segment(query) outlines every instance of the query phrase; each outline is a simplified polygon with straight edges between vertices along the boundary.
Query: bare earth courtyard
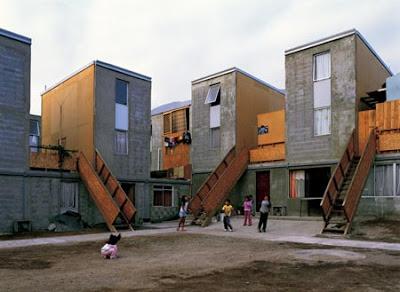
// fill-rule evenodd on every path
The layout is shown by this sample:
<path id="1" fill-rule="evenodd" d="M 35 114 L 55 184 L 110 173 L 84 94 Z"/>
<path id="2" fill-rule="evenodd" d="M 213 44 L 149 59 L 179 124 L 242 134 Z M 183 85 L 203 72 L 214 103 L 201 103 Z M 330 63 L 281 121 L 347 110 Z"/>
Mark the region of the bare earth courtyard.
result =
<path id="1" fill-rule="evenodd" d="M 204 229 L 193 227 L 186 232 L 177 232 L 167 226 L 163 229 L 140 231 L 137 236 L 123 238 L 119 245 L 120 257 L 116 260 L 103 260 L 98 253 L 103 241 L 93 241 L 56 245 L 45 245 L 0 249 L 0 291 L 190 291 L 400 291 L 400 251 L 393 250 L 363 249 L 312 244 L 276 242 L 262 239 L 267 236 L 273 237 L 280 222 L 271 222 L 270 234 L 260 234 L 255 232 L 255 227 L 239 227 L 240 221 L 236 220 L 237 231 L 225 234 L 218 223 Z M 310 233 L 317 225 L 310 223 L 307 227 Z"/>

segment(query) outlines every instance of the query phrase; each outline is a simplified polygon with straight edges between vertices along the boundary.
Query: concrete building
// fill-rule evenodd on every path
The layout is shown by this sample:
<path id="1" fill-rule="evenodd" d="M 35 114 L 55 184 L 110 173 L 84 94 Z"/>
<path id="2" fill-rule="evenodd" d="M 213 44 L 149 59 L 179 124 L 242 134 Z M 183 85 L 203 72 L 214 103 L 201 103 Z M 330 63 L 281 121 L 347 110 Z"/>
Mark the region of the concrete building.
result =
<path id="1" fill-rule="evenodd" d="M 162 105 L 152 110 L 152 126 L 151 149 L 151 171 L 174 169 L 184 170 L 185 167 L 191 167 L 190 151 L 191 137 L 191 102 L 189 99 L 188 101 L 174 102 Z M 180 173 L 180 177 L 185 177 L 184 173 Z"/>
<path id="2" fill-rule="evenodd" d="M 148 151 L 150 140 L 150 114 L 151 92 L 151 78 L 101 61 L 94 61 L 75 73 L 49 88 L 42 95 L 42 143 L 46 145 L 61 145 L 66 149 L 82 151 L 93 164 L 96 149 L 106 162 L 111 171 L 121 183 L 123 188 L 131 201 L 137 205 L 138 211 L 137 220 L 144 218 L 150 218 L 148 187 L 150 156 Z"/>
<path id="3" fill-rule="evenodd" d="M 192 189 L 194 194 L 213 170 L 217 167 L 234 146 L 237 153 L 244 149 L 250 149 L 257 146 L 257 114 L 284 109 L 284 95 L 282 91 L 238 68 L 232 68 L 192 81 L 192 132 L 193 136 L 192 151 L 192 167 L 193 171 L 192 182 Z M 233 196 L 233 200 L 238 203 L 241 198 Z"/>
<path id="4" fill-rule="evenodd" d="M 365 108 L 360 102 L 360 98 L 379 88 L 392 73 L 388 67 L 377 54 L 361 34 L 356 30 L 350 30 L 285 51 L 286 83 L 286 160 L 279 162 L 269 162 L 250 165 L 246 174 L 241 180 L 237 187 L 240 192 L 252 194 L 258 198 L 267 193 L 271 194 L 271 198 L 274 205 L 282 208 L 284 213 L 288 215 L 305 216 L 321 214 L 320 202 L 332 173 L 346 148 L 351 134 L 358 126 L 358 112 Z"/>

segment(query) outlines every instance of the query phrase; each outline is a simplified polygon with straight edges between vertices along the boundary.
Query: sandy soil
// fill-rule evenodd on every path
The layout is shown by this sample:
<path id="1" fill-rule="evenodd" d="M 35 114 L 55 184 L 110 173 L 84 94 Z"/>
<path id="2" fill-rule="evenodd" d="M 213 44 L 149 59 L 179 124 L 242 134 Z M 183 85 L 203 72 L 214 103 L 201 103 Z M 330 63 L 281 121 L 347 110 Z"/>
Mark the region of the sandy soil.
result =
<path id="1" fill-rule="evenodd" d="M 103 242 L 93 242 L 62 246 L 41 246 L 25 248 L 0 250 L 0 291 L 183 291 L 374 291 L 400 291 L 400 253 L 379 251 L 333 248 L 318 246 L 267 242 L 254 239 L 241 239 L 225 236 L 224 231 L 218 236 L 182 233 L 126 238 L 119 243 L 120 257 L 116 260 L 103 260 L 98 253 Z"/>
<path id="2" fill-rule="evenodd" d="M 392 242 L 396 243 L 400 243 L 400 221 L 392 220 L 368 220 L 364 221 L 360 221 L 356 223 L 356 227 L 350 236 L 350 238 L 355 239 L 369 240 L 378 241 Z"/>

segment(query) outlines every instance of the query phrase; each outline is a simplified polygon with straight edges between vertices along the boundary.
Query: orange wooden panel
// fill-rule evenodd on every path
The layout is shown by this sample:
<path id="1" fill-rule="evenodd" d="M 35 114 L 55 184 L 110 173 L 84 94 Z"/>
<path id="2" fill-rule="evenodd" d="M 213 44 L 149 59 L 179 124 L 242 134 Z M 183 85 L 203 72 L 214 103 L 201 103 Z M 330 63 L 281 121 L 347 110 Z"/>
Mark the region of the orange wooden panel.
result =
<path id="1" fill-rule="evenodd" d="M 389 151 L 400 150 L 400 133 L 390 133 L 386 134 L 383 134 L 379 136 L 379 141 L 378 150 L 381 152 L 385 151 Z"/>
<path id="2" fill-rule="evenodd" d="M 274 144 L 277 143 L 285 142 L 285 111 L 283 110 L 267 113 L 257 115 L 257 127 L 264 126 L 268 127 L 268 133 L 262 135 L 258 135 L 258 145 Z"/>
<path id="3" fill-rule="evenodd" d="M 377 104 L 376 107 L 376 126 L 379 132 L 387 130 L 391 130 L 400 129 L 400 115 L 399 117 L 400 109 L 400 100 L 393 100 L 395 101 L 390 101 L 382 103 Z"/>
<path id="4" fill-rule="evenodd" d="M 65 157 L 63 163 L 60 168 L 59 161 L 59 156 L 57 153 L 39 152 L 30 152 L 30 167 L 32 168 L 53 169 L 57 170 L 61 168 L 61 169 L 65 170 L 76 171 L 77 155 L 72 153 L 71 156 Z"/>
<path id="5" fill-rule="evenodd" d="M 263 147 L 258 147 L 260 148 L 250 150 L 250 163 L 256 163 L 272 161 L 283 160 L 285 159 L 285 143 L 278 143 L 280 144 L 267 145 Z"/>
<path id="6" fill-rule="evenodd" d="M 106 222 L 109 227 L 110 228 L 119 214 L 119 209 L 113 200 L 107 189 L 96 174 L 95 171 L 87 159 L 81 151 L 78 162 L 79 171 L 81 178 L 89 192 L 91 196 Z"/>
<path id="7" fill-rule="evenodd" d="M 376 122 L 375 120 L 376 116 L 376 111 L 374 110 L 367 110 L 369 111 L 365 111 L 359 112 L 358 128 L 359 142 L 359 148 L 361 152 L 362 152 L 365 147 L 366 144 L 370 133 L 370 130 L 375 128 Z"/>
<path id="8" fill-rule="evenodd" d="M 178 167 L 180 166 L 184 166 L 190 163 L 190 145 L 181 143 L 171 148 L 164 147 L 163 164 L 163 168 L 166 169 Z"/>

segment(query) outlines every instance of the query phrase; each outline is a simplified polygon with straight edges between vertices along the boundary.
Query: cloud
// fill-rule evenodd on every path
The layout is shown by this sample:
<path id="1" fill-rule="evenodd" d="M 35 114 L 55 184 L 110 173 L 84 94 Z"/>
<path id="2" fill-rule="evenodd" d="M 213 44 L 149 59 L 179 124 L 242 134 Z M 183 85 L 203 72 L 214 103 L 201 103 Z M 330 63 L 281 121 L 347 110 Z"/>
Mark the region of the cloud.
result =
<path id="1" fill-rule="evenodd" d="M 80 1 L 76 0 L 62 1 L 47 0 L 25 1 L 0 0 L 0 27 L 25 35 L 33 39 L 32 52 L 32 79 L 31 112 L 40 113 L 40 94 L 45 85 L 49 86 L 96 58 L 153 77 L 152 94 L 152 107 L 175 100 L 191 99 L 191 80 L 234 66 L 239 67 L 260 78 L 278 87 L 284 88 L 284 50 L 325 36 L 352 28 L 358 28 L 394 72 L 400 71 L 400 62 L 397 53 L 400 43 L 400 25 L 396 19 L 400 6 L 400 1 L 286 1 L 193 0 L 147 1 Z"/>

